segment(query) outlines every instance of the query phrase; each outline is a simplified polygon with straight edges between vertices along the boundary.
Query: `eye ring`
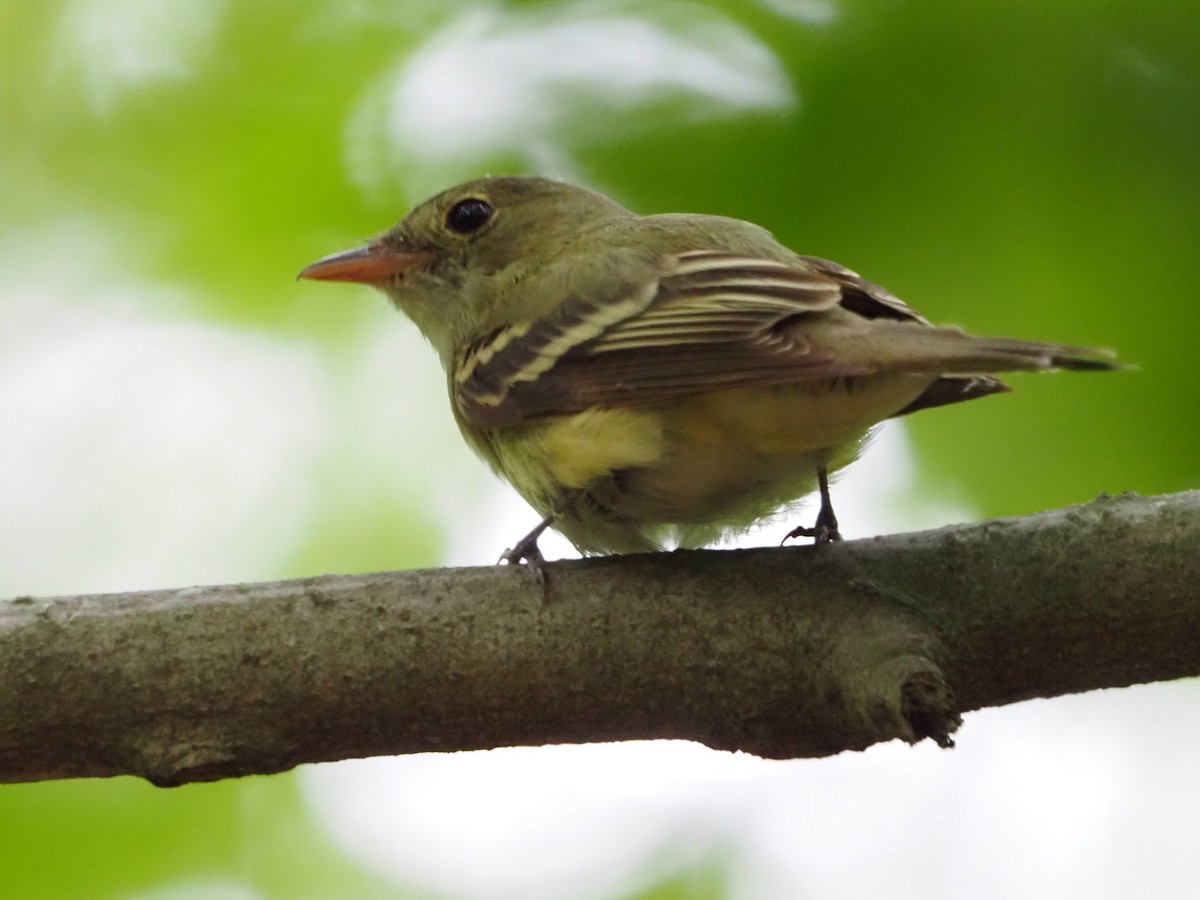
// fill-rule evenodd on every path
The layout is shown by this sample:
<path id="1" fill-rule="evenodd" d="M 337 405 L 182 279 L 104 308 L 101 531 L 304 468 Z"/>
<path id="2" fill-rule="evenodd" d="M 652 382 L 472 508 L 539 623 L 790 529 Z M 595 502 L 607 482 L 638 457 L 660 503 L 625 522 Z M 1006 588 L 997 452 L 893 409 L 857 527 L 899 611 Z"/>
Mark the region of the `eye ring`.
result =
<path id="1" fill-rule="evenodd" d="M 458 234 L 465 235 L 476 232 L 486 224 L 492 217 L 495 209 L 485 200 L 475 197 L 470 197 L 457 202 L 447 213 L 445 221 L 447 228 Z"/>

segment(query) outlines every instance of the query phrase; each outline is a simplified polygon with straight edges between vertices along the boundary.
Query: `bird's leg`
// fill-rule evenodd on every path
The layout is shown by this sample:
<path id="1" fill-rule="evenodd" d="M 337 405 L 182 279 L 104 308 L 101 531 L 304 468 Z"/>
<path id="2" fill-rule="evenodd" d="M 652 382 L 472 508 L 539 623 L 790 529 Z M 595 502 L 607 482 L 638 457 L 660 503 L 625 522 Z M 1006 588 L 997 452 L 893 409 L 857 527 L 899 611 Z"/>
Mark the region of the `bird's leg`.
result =
<path id="1" fill-rule="evenodd" d="M 525 563 L 545 590 L 546 587 L 545 560 L 538 546 L 538 541 L 543 532 L 553 523 L 560 513 L 556 509 L 544 517 L 541 522 L 500 557 L 499 562 L 514 565 Z"/>
<path id="2" fill-rule="evenodd" d="M 835 541 L 841 541 L 842 537 L 839 532 L 837 519 L 833 509 L 829 489 L 826 466 L 818 466 L 818 476 L 821 504 L 814 527 L 799 526 L 788 532 L 781 543 L 785 542 L 789 539 L 802 536 L 814 538 L 814 544 L 819 545 Z"/>

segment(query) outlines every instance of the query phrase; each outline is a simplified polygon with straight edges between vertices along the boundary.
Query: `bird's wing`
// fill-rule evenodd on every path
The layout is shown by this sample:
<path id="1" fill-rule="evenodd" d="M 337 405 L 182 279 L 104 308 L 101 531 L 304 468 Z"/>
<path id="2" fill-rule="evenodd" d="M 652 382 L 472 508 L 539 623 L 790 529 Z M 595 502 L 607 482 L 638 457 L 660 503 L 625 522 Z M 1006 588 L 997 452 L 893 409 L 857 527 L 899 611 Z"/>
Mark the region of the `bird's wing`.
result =
<path id="1" fill-rule="evenodd" d="M 683 253 L 664 260 L 659 275 L 613 298 L 568 297 L 551 315 L 504 327 L 473 341 L 459 354 L 454 375 L 455 400 L 465 420 L 476 427 L 500 427 L 542 416 L 576 412 L 596 406 L 641 405 L 714 390 L 864 374 L 874 369 L 860 361 L 850 361 L 808 339 L 797 321 L 826 315 L 840 307 L 855 318 L 927 323 L 894 296 L 835 263 L 807 257 L 791 262 L 705 250 Z"/>

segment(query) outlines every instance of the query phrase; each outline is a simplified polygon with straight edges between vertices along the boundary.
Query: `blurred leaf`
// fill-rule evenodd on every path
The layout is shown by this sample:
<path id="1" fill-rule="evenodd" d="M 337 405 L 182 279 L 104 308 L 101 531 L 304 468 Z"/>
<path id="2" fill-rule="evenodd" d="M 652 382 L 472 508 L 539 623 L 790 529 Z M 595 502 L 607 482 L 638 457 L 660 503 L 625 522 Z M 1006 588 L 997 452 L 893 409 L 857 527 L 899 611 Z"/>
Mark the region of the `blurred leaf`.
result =
<path id="1" fill-rule="evenodd" d="M 131 778 L 10 785 L 0 787 L 0 865 L 7 894 L 33 900 L 56 898 L 112 898 L 129 896 L 160 885 L 243 885 L 249 896 L 288 898 L 378 898 L 399 896 L 397 891 L 369 878 L 355 865 L 348 863 L 306 817 L 296 791 L 296 780 L 290 775 L 193 785 L 163 790 Z"/>

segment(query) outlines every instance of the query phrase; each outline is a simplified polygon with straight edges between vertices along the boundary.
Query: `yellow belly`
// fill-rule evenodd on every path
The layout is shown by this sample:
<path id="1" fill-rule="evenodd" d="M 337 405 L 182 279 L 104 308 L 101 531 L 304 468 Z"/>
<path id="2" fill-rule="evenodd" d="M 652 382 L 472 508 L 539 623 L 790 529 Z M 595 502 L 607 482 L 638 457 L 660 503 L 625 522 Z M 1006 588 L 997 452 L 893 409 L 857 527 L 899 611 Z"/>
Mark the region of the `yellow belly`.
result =
<path id="1" fill-rule="evenodd" d="M 890 375 L 796 386 L 744 388 L 687 397 L 658 406 L 588 411 L 505 430 L 495 443 L 498 468 L 534 507 L 546 514 L 563 495 L 563 488 L 587 491 L 568 506 L 558 528 L 584 552 L 647 550 L 664 541 L 706 542 L 724 530 L 743 528 L 812 490 L 818 465 L 834 469 L 853 460 L 867 429 L 917 398 L 932 380 L 931 376 Z"/>

